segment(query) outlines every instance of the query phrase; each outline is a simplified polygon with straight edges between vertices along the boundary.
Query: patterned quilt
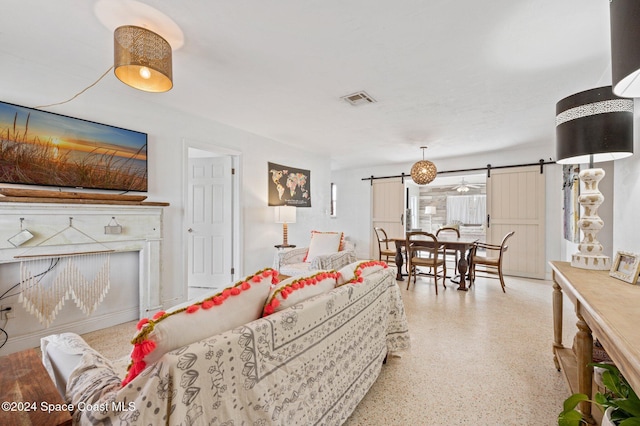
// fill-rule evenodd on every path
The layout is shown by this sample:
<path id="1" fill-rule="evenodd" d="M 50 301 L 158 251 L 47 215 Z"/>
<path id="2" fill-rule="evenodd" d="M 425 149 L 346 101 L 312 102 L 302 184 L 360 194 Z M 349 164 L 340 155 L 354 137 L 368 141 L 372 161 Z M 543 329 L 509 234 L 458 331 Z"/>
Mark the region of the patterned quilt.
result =
<path id="1" fill-rule="evenodd" d="M 340 425 L 346 420 L 377 378 L 387 353 L 408 349 L 409 337 L 403 303 L 392 272 L 388 269 L 371 274 L 360 284 L 348 284 L 256 321 L 168 353 L 123 388 L 107 360 L 91 349 L 76 335 L 62 335 L 67 346 L 83 353 L 83 360 L 71 375 L 67 387 L 67 396 L 77 409 L 73 418 L 77 424 L 152 425 Z"/>

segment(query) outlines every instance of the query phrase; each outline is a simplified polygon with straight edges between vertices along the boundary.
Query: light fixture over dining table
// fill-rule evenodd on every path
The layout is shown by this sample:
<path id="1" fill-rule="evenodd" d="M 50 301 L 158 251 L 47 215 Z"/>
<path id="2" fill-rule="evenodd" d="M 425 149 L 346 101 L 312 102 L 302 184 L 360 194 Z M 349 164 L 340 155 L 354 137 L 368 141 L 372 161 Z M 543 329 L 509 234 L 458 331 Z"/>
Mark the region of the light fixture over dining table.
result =
<path id="1" fill-rule="evenodd" d="M 433 181 L 437 174 L 437 169 L 433 162 L 424 159 L 424 150 L 427 149 L 427 146 L 422 146 L 423 159 L 417 162 L 412 166 L 410 174 L 412 179 L 416 184 L 421 185 L 425 185 Z"/>

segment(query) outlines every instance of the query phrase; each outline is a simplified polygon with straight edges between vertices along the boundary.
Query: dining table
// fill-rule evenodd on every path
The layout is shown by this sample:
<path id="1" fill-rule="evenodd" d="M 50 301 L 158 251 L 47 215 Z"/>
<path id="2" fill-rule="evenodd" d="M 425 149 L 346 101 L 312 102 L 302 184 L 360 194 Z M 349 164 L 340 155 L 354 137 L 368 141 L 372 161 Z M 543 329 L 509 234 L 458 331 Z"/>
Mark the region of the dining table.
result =
<path id="1" fill-rule="evenodd" d="M 459 260 L 457 266 L 459 275 L 451 278 L 452 282 L 459 284 L 457 290 L 462 291 L 469 291 L 465 281 L 470 280 L 470 276 L 467 271 L 470 271 L 471 261 L 471 249 L 474 243 L 478 241 L 478 237 L 442 235 L 436 239 L 438 243 L 444 245 L 446 249 L 458 251 Z M 399 238 L 395 237 L 390 239 L 394 242 L 396 249 L 395 261 L 397 268 L 396 281 L 403 281 L 402 267 L 404 263 L 404 258 L 403 249 L 406 245 L 406 238 Z M 459 283 L 453 280 L 459 276 Z"/>

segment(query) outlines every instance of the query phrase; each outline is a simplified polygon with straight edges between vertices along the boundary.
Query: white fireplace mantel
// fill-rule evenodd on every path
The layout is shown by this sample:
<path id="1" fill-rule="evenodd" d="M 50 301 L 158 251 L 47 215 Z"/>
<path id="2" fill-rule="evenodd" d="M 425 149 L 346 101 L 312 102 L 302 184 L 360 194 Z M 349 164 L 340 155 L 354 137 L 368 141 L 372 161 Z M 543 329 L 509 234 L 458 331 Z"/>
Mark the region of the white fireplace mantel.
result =
<path id="1" fill-rule="evenodd" d="M 78 230 L 115 252 L 139 252 L 139 318 L 149 316 L 161 308 L 161 262 L 163 206 L 167 204 L 149 205 L 139 204 L 131 205 L 29 203 L 17 202 L 2 202 L 0 206 L 0 264 L 20 261 L 20 256 L 44 252 L 49 248 L 56 253 L 77 253 L 85 250 L 82 243 L 87 241 L 74 241 L 71 233 L 63 234 L 63 240 L 50 238 L 69 227 L 70 223 Z M 21 231 L 21 225 L 35 236 L 17 248 L 7 240 Z M 109 225 L 113 217 L 122 228 L 121 234 L 105 234 L 105 226 Z"/>

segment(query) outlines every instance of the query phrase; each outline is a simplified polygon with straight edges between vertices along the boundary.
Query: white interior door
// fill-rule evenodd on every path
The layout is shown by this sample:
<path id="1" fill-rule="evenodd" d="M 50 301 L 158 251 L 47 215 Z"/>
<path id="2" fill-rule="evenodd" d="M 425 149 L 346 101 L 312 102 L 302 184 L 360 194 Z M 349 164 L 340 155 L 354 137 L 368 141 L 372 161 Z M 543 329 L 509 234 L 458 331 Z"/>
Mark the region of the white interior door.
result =
<path id="1" fill-rule="evenodd" d="M 508 250 L 503 260 L 503 272 L 508 275 L 545 279 L 545 177 L 540 171 L 540 166 L 523 167 L 491 170 L 490 175 L 487 179 L 487 209 L 488 215 L 487 242 L 494 244 L 499 244 L 504 236 L 511 231 L 516 231 L 508 242 Z"/>
<path id="2" fill-rule="evenodd" d="M 371 247 L 370 251 L 372 260 L 379 257 L 377 240 L 374 231 L 374 227 L 380 227 L 385 230 L 389 238 L 398 237 L 404 237 L 404 213 L 405 209 L 404 184 L 400 178 L 395 178 L 391 179 L 386 179 L 374 180 L 372 186 L 372 208 Z"/>
<path id="3" fill-rule="evenodd" d="M 188 235 L 188 284 L 192 287 L 200 287 L 213 288 L 227 285 L 232 279 L 233 250 L 232 235 L 233 226 L 232 171 L 232 160 L 230 156 L 221 156 L 204 158 L 190 158 L 188 165 L 189 170 L 188 187 L 188 209 L 186 222 Z"/>

